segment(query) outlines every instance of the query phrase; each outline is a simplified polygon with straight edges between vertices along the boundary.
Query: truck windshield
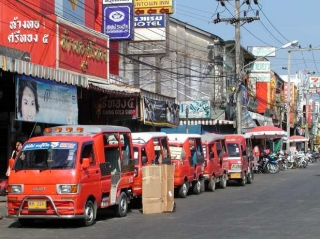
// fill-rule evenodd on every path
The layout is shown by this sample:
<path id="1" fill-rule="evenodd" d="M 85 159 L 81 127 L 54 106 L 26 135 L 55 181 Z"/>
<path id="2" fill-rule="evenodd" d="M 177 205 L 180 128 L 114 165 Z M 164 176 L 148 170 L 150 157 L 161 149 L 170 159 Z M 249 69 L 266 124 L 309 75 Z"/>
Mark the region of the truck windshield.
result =
<path id="1" fill-rule="evenodd" d="M 239 146 L 238 144 L 231 143 L 227 143 L 227 146 L 229 157 L 240 157 L 240 153 Z"/>
<path id="2" fill-rule="evenodd" d="M 20 170 L 31 169 L 29 170 L 38 169 L 42 170 L 49 169 L 67 169 L 74 168 L 75 164 L 76 155 L 78 143 L 74 142 L 38 142 L 34 143 L 26 143 L 17 158 L 14 166 L 12 170 Z"/>

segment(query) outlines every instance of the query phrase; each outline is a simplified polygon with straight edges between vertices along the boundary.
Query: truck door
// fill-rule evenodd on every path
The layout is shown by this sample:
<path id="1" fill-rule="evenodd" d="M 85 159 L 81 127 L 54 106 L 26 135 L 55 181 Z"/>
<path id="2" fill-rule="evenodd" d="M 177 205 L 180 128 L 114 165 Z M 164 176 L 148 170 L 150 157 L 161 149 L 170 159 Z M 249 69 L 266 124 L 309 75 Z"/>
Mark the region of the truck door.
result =
<path id="1" fill-rule="evenodd" d="M 82 158 L 89 158 L 90 163 L 88 168 L 82 171 L 81 177 L 82 189 L 85 192 L 89 192 L 94 194 L 97 195 L 96 193 L 100 193 L 100 169 L 98 164 L 97 163 L 94 152 L 93 148 L 93 142 L 87 142 L 82 145 L 80 163 L 82 163 Z"/>

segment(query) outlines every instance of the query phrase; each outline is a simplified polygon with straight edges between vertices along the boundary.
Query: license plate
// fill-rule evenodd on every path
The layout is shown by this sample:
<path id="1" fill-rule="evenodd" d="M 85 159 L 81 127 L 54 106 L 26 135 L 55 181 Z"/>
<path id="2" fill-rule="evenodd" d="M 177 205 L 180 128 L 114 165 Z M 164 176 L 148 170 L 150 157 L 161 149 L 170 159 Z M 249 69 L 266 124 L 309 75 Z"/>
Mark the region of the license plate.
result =
<path id="1" fill-rule="evenodd" d="M 241 173 L 231 173 L 230 176 L 230 178 L 241 178 Z"/>
<path id="2" fill-rule="evenodd" d="M 46 210 L 46 201 L 44 200 L 30 200 L 32 201 L 28 201 L 28 209 L 31 210 Z"/>

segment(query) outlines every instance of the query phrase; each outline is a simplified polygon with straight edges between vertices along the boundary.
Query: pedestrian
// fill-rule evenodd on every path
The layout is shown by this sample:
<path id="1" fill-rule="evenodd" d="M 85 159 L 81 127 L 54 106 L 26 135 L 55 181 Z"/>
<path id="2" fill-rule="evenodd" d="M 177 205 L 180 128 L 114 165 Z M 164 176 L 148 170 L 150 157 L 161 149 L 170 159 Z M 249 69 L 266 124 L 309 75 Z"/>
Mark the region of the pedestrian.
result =
<path id="1" fill-rule="evenodd" d="M 13 159 L 17 159 L 16 158 L 20 152 L 22 148 L 22 143 L 19 141 L 17 141 L 15 145 L 15 151 L 14 149 L 11 155 L 11 158 Z M 7 172 L 6 170 L 6 174 L 7 178 L 9 176 L 11 171 L 9 163 L 8 162 Z"/>

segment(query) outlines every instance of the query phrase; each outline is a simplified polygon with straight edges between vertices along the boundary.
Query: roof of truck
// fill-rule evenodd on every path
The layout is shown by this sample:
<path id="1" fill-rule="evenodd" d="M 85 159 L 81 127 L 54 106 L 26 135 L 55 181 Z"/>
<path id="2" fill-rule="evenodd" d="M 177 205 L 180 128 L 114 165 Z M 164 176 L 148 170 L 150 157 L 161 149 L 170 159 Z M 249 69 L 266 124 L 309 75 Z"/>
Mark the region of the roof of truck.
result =
<path id="1" fill-rule="evenodd" d="M 48 135 L 92 135 L 103 132 L 132 132 L 129 128 L 121 126 L 109 125 L 62 125 L 64 126 L 59 126 L 49 127 L 52 131 L 51 133 L 44 131 L 43 134 L 47 136 Z M 77 131 L 78 128 L 82 128 L 84 130 L 81 132 Z M 54 131 L 58 128 L 62 129 L 58 132 Z M 72 129 L 71 131 L 69 130 Z"/>
<path id="2" fill-rule="evenodd" d="M 201 135 L 201 140 L 203 143 L 206 142 L 210 143 L 211 142 L 216 140 L 225 139 L 225 136 L 220 134 L 210 133 L 205 134 Z"/>
<path id="3" fill-rule="evenodd" d="M 167 134 L 167 135 L 169 139 L 169 141 L 181 142 L 182 143 L 191 138 L 201 138 L 201 135 L 199 134 Z"/>
<path id="4" fill-rule="evenodd" d="M 158 137 L 164 138 L 162 137 L 167 137 L 167 134 L 163 132 L 141 132 L 137 133 L 132 133 L 132 139 L 133 143 L 136 143 L 143 144 L 154 138 L 160 138 Z"/>

